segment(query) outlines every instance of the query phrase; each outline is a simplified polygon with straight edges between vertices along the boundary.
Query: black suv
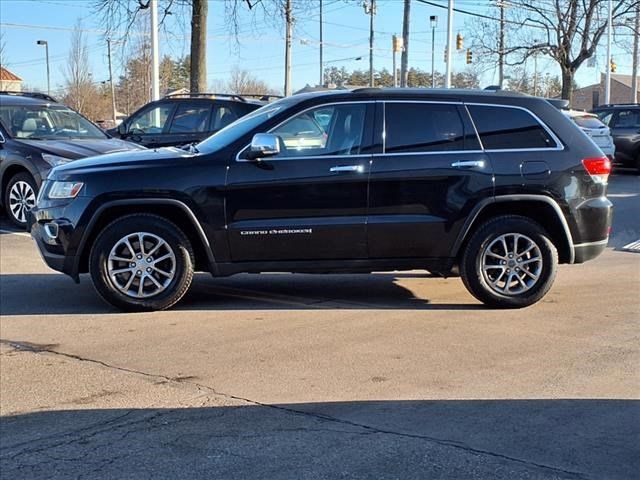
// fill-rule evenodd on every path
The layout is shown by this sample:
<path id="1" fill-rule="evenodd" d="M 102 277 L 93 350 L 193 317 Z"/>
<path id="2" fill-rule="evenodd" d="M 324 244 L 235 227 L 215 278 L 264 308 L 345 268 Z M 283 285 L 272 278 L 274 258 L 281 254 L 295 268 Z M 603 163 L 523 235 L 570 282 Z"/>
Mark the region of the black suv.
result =
<path id="1" fill-rule="evenodd" d="M 614 139 L 615 147 L 615 161 L 620 163 L 622 166 L 634 168 L 640 173 L 640 104 L 617 104 L 615 105 L 605 105 L 597 107 L 593 111 L 609 128 Z"/>
<path id="2" fill-rule="evenodd" d="M 150 148 L 169 146 L 180 146 L 201 141 L 239 118 L 264 105 L 271 96 L 243 96 L 223 94 L 193 93 L 169 95 L 160 100 L 152 102 L 142 107 L 125 120 L 117 127 L 106 131 L 109 135 L 143 145 Z"/>
<path id="3" fill-rule="evenodd" d="M 34 206 L 40 186 L 52 167 L 80 158 L 111 152 L 143 149 L 130 143 L 112 139 L 88 120 L 67 106 L 58 103 L 50 96 L 38 93 L 0 92 L 0 207 L 4 206 L 10 220 L 17 226 L 25 228 L 27 210 Z"/>
<path id="4" fill-rule="evenodd" d="M 611 223 L 612 205 L 605 195 L 610 163 L 594 143 L 570 120 L 545 100 L 503 91 L 399 89 L 359 89 L 297 95 L 269 104 L 235 122 L 187 152 L 169 149 L 109 155 L 107 163 L 98 159 L 78 161 L 52 170 L 37 207 L 30 214 L 31 231 L 48 265 L 79 280 L 79 273 L 89 272 L 98 292 L 110 303 L 125 310 L 165 309 L 178 302 L 190 286 L 195 269 L 222 276 L 243 272 L 365 272 L 421 268 L 443 276 L 459 272 L 469 292 L 488 305 L 500 307 L 524 307 L 541 299 L 552 285 L 558 263 L 580 263 L 598 256 L 606 247 Z"/>

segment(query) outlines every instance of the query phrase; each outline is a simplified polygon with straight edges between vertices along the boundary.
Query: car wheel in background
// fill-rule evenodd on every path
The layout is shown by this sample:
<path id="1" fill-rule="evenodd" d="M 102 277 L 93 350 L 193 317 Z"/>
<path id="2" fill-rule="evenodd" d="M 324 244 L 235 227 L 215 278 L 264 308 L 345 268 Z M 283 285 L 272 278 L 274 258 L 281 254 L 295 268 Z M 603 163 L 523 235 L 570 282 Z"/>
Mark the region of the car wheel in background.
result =
<path id="1" fill-rule="evenodd" d="M 16 226 L 20 228 L 25 229 L 27 225 L 27 217 L 28 211 L 36 205 L 36 201 L 38 189 L 36 182 L 30 174 L 25 172 L 21 172 L 13 176 L 9 181 L 6 188 L 4 201 L 5 207 L 9 220 Z"/>

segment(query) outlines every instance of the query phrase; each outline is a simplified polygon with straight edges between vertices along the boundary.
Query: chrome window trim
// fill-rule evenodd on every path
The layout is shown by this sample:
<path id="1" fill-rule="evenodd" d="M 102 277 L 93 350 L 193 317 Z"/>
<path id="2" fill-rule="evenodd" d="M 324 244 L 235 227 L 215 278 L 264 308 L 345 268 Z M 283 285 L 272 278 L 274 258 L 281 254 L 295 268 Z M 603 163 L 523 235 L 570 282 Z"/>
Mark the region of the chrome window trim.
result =
<path id="1" fill-rule="evenodd" d="M 544 147 L 522 148 L 498 149 L 484 149 L 485 152 L 493 153 L 502 152 L 515 152 L 548 151 L 563 151 L 565 148 L 563 144 L 555 134 L 540 118 L 527 108 L 519 106 L 499 104 L 472 102 L 464 103 L 465 106 L 471 105 L 487 107 L 516 109 L 524 111 L 530 115 L 549 135 L 557 145 L 554 147 Z M 469 111 L 470 117 L 475 127 L 475 123 Z M 479 133 L 477 137 L 481 140 Z"/>
<path id="2" fill-rule="evenodd" d="M 412 152 L 385 153 L 377 153 L 373 154 L 373 157 L 403 156 L 432 155 L 446 155 L 455 154 L 459 155 L 464 154 L 481 154 L 486 152 L 483 150 L 473 149 L 475 150 L 460 150 L 438 151 Z"/>
<path id="3" fill-rule="evenodd" d="M 464 105 L 463 106 L 465 111 L 470 121 L 475 133 L 477 139 L 479 143 L 480 147 L 482 151 L 485 151 L 485 149 L 481 138 L 478 131 L 474 120 L 470 113 L 466 104 Z"/>
<path id="4" fill-rule="evenodd" d="M 270 129 L 269 131 L 261 133 L 271 133 L 289 120 L 308 111 L 313 109 L 327 107 L 335 105 L 360 104 L 365 104 L 376 103 L 376 100 L 356 100 L 352 101 L 334 102 L 311 106 L 298 112 L 294 116 L 290 116 Z M 285 157 L 269 157 L 269 161 L 297 160 L 302 159 L 315 159 L 343 157 L 346 158 L 371 157 L 371 154 L 366 154 L 344 155 L 337 154 L 335 155 L 319 155 L 307 156 Z M 240 154 L 244 152 L 251 144 L 249 143 L 238 151 L 235 157 L 235 162 L 240 163 L 253 163 L 254 161 L 240 158 Z"/>

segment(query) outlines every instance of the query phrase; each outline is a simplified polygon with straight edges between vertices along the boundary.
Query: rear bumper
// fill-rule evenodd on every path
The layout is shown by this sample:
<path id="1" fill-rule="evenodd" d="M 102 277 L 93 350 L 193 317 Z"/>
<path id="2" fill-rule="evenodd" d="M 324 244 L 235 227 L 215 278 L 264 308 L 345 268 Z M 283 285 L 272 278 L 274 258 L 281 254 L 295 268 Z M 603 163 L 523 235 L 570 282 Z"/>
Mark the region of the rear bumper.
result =
<path id="1" fill-rule="evenodd" d="M 600 241 L 595 242 L 591 242 L 574 245 L 575 256 L 574 263 L 582 263 L 595 258 L 601 254 L 606 248 L 609 239 L 607 238 Z"/>

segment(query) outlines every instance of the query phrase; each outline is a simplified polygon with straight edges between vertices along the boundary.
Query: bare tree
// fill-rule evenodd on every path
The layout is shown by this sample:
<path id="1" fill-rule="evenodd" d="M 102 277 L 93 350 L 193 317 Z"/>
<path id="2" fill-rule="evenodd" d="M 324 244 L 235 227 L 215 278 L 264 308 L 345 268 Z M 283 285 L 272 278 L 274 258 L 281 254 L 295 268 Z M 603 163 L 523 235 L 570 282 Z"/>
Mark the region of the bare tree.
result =
<path id="1" fill-rule="evenodd" d="M 502 1 L 510 8 L 506 8 L 506 42 L 504 50 L 507 65 L 522 65 L 528 58 L 536 53 L 541 53 L 553 59 L 560 67 L 562 84 L 561 97 L 570 100 L 576 72 L 585 61 L 593 56 L 607 28 L 607 8 L 608 0 L 521 0 L 517 2 Z M 500 52 L 496 40 L 498 36 L 498 23 L 493 18 L 481 20 L 474 29 L 473 47 L 478 57 L 485 62 L 495 62 Z M 618 0 L 613 3 L 613 16 L 614 22 L 636 8 L 640 0 Z"/>
<path id="2" fill-rule="evenodd" d="M 64 71 L 66 86 L 65 102 L 81 113 L 87 114 L 87 104 L 91 101 L 92 97 L 95 93 L 95 89 L 92 83 L 91 72 L 88 50 L 86 39 L 82 29 L 81 21 L 77 20 L 71 39 L 69 54 Z"/>
<path id="3" fill-rule="evenodd" d="M 236 68 L 232 72 L 230 78 L 227 83 L 225 90 L 231 93 L 242 95 L 243 94 L 268 94 L 273 95 L 279 93 L 273 89 L 265 82 L 252 75 L 249 71 Z"/>
<path id="4" fill-rule="evenodd" d="M 206 31 L 208 8 L 208 0 L 158 0 L 158 9 L 160 13 L 160 24 L 163 25 L 167 15 L 175 15 L 180 16 L 186 10 L 190 11 L 191 39 L 190 49 L 191 67 L 190 78 L 192 91 L 206 91 Z M 150 5 L 150 0 L 94 0 L 94 10 L 100 15 L 109 35 L 116 37 L 127 38 L 133 26 L 140 16 L 141 12 L 148 10 Z M 239 0 L 224 0 L 235 2 Z"/>
<path id="5" fill-rule="evenodd" d="M 4 36 L 4 32 L 0 31 L 0 66 L 6 68 L 8 63 L 7 60 L 7 55 L 6 42 Z"/>

